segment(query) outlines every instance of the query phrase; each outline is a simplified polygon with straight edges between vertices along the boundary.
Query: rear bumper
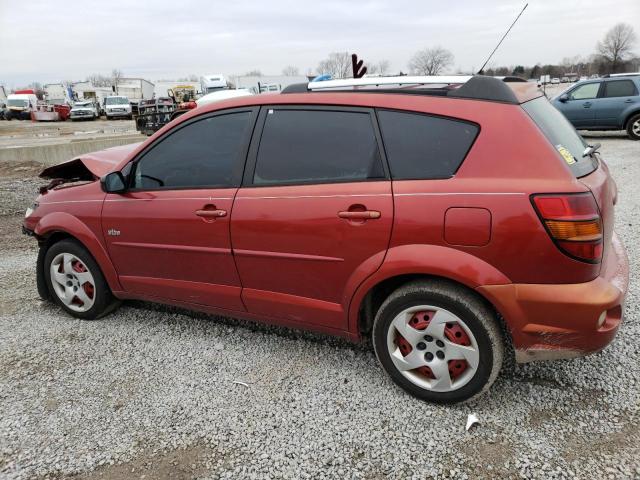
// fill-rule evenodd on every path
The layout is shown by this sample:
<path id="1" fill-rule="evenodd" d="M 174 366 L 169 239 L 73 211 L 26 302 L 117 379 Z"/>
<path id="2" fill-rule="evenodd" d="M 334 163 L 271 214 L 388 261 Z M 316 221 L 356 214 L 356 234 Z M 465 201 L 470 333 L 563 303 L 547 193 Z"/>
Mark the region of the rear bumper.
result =
<path id="1" fill-rule="evenodd" d="M 628 260 L 622 243 L 614 232 L 611 244 L 599 276 L 590 282 L 575 284 L 521 284 L 495 285 L 478 287 L 478 291 L 492 301 L 509 326 L 518 362 L 576 357 L 599 351 L 608 345 L 614 338 L 621 322 L 629 279 Z"/>

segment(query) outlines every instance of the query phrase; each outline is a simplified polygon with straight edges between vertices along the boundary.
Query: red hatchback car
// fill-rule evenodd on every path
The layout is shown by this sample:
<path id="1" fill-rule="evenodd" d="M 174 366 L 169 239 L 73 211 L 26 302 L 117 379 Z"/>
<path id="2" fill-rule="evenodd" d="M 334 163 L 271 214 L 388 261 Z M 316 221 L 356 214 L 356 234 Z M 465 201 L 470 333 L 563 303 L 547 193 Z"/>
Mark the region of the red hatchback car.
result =
<path id="1" fill-rule="evenodd" d="M 199 108 L 173 121 L 142 144 L 104 150 L 46 169 L 41 176 L 53 179 L 27 213 L 23 229 L 41 244 L 37 267 L 38 292 L 77 318 L 96 319 L 113 310 L 121 299 L 139 299 L 338 335 L 356 341 L 370 335 L 380 363 L 398 385 L 419 398 L 444 404 L 467 400 L 486 390 L 497 376 L 509 343 L 520 362 L 568 357 L 599 351 L 612 341 L 621 322 L 629 271 L 624 250 L 613 229 L 617 188 L 596 148 L 587 145 L 563 116 L 531 84 L 474 75 L 470 77 L 401 77 L 319 82 L 289 87 L 281 94 L 237 98 Z"/>

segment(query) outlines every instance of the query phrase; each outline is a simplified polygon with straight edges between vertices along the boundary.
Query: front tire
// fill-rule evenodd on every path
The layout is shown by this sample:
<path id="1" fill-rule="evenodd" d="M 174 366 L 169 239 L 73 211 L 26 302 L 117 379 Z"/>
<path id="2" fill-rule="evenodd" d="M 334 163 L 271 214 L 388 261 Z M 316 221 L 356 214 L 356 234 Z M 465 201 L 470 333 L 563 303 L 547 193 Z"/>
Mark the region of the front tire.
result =
<path id="1" fill-rule="evenodd" d="M 412 395 L 423 400 L 436 403 L 451 404 L 469 400 L 485 392 L 496 379 L 501 367 L 504 354 L 504 343 L 496 317 L 492 310 L 479 299 L 460 286 L 444 280 L 425 280 L 413 282 L 399 288 L 390 295 L 378 310 L 373 326 L 373 343 L 377 358 L 395 383 Z"/>
<path id="2" fill-rule="evenodd" d="M 636 114 L 630 118 L 627 124 L 627 133 L 630 139 L 635 140 L 640 140 L 640 114 Z"/>
<path id="3" fill-rule="evenodd" d="M 69 314 L 77 318 L 88 320 L 98 319 L 112 311 L 119 303 L 113 295 L 98 265 L 90 253 L 78 241 L 66 239 L 52 245 L 46 252 L 44 262 L 44 275 L 47 287 L 54 301 Z"/>

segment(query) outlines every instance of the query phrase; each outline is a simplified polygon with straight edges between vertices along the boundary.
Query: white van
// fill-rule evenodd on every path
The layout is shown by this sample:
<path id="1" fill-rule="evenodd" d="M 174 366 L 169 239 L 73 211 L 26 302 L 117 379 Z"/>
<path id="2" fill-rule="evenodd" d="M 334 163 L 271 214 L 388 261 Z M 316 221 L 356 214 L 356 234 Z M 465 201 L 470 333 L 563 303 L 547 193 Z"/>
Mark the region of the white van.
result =
<path id="1" fill-rule="evenodd" d="M 34 93 L 15 93 L 7 96 L 7 102 L 6 100 L 7 110 L 5 113 L 5 119 L 10 120 L 14 118 L 19 119 L 29 119 L 31 115 L 31 112 L 36 110 L 38 99 Z"/>

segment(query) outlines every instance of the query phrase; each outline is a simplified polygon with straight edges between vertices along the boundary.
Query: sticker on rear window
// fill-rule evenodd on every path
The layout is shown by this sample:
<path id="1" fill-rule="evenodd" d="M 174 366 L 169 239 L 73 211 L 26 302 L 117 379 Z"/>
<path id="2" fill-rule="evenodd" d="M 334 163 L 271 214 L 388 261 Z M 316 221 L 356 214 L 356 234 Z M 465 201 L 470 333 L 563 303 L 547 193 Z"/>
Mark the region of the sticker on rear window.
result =
<path id="1" fill-rule="evenodd" d="M 560 145 L 556 145 L 556 148 L 561 155 L 567 163 L 567 164 L 571 165 L 575 163 L 576 163 L 576 159 L 574 157 L 567 148 L 566 149 L 563 145 L 559 144 Z"/>

